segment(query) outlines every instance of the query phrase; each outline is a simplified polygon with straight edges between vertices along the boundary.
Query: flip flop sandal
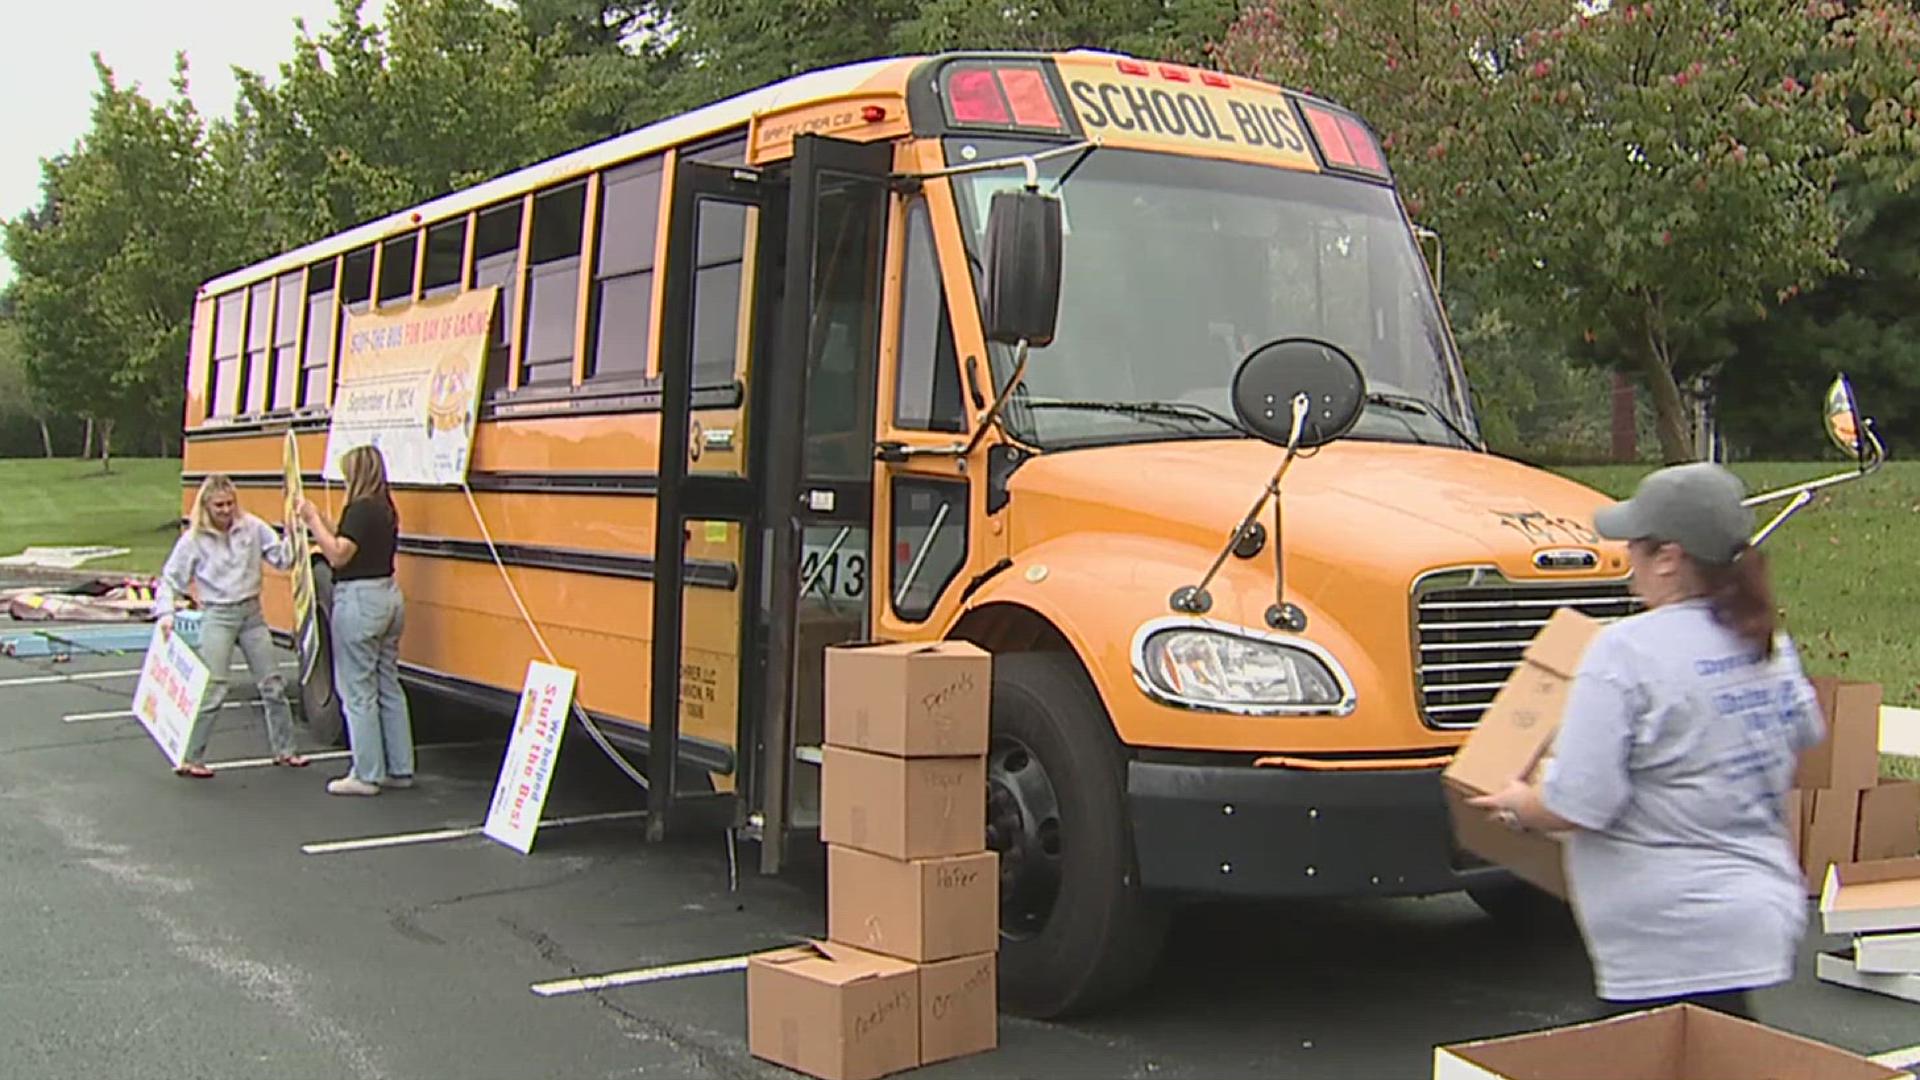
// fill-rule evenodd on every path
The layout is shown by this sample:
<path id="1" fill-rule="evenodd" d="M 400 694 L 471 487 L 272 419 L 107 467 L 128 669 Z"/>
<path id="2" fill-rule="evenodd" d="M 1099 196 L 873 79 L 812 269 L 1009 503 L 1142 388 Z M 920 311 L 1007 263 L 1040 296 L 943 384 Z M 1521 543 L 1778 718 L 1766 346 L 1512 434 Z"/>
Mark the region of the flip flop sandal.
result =
<path id="1" fill-rule="evenodd" d="M 175 770 L 176 775 L 186 778 L 203 779 L 214 778 L 215 772 L 203 765 L 193 764 L 195 765 L 184 765 Z"/>
<path id="2" fill-rule="evenodd" d="M 277 767 L 302 768 L 307 767 L 310 763 L 309 759 L 298 754 L 293 754 L 274 757 L 273 764 Z"/>

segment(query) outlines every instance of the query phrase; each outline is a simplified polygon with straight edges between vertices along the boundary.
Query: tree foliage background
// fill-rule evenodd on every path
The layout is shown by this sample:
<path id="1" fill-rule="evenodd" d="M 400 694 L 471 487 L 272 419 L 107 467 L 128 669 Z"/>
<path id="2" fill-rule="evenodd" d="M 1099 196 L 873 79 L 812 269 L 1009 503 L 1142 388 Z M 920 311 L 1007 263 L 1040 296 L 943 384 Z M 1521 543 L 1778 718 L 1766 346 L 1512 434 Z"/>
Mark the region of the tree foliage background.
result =
<path id="1" fill-rule="evenodd" d="M 1446 238 L 1446 300 L 1473 377 L 1484 426 L 1497 447 L 1563 459 L 1605 453 L 1611 371 L 1627 371 L 1641 387 L 1647 447 L 1684 456 L 1683 392 L 1710 384 L 1729 445 L 1747 454 L 1794 455 L 1818 450 L 1815 397 L 1834 371 L 1848 371 L 1894 443 L 1920 423 L 1920 198 L 1907 190 L 1920 166 L 1920 33 L 1907 0 L 1728 0 L 1623 4 L 1567 0 L 1101 0 L 388 0 L 378 20 L 344 0 L 324 27 L 292 26 L 292 57 L 272 72 L 242 72 L 234 115 L 209 119 L 190 104 L 186 64 L 163 94 L 120 85 L 102 57 L 91 126 L 72 147 L 45 147 L 42 203 L 4 225 L 17 282 L 0 301 L 0 453 L 71 451 L 86 420 L 134 451 L 167 453 L 176 439 L 191 298 L 199 281 L 271 253 L 652 120 L 803 71 L 878 55 L 962 48 L 1107 48 L 1255 73 L 1347 103 L 1381 132 L 1413 215 Z"/>

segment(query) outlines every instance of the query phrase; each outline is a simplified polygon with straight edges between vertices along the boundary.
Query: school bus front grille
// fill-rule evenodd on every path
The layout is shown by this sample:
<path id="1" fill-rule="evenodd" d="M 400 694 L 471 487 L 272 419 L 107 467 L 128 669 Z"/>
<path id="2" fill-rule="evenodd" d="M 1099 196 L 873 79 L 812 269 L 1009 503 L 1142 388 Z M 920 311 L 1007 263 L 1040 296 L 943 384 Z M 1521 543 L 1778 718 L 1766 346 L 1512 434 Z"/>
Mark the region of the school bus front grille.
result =
<path id="1" fill-rule="evenodd" d="M 1431 575 L 1416 586 L 1414 612 L 1416 689 L 1427 726 L 1451 729 L 1474 727 L 1520 661 L 1523 651 L 1557 609 L 1568 606 L 1606 622 L 1641 610 L 1624 580 L 1521 584 L 1484 570 Z"/>

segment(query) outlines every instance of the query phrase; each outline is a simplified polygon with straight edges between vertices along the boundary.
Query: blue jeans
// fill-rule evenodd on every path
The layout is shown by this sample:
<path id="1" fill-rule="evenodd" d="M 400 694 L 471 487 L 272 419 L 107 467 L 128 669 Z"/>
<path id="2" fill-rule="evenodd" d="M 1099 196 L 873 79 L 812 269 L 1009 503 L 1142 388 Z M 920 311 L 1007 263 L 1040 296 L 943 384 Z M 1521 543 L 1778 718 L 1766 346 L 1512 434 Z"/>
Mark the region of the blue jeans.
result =
<path id="1" fill-rule="evenodd" d="M 202 615 L 198 654 L 209 669 L 209 685 L 186 742 L 182 763 L 203 763 L 215 722 L 228 693 L 233 649 L 238 644 L 264 704 L 268 741 L 275 756 L 295 753 L 291 712 L 286 697 L 286 681 L 277 668 L 273 642 L 262 613 L 258 597 L 234 604 L 207 604 Z"/>
<path id="2" fill-rule="evenodd" d="M 409 710 L 398 676 L 398 652 L 404 625 L 404 600 L 395 580 L 384 578 L 336 582 L 333 587 L 333 676 L 346 716 L 353 759 L 352 776 L 375 785 L 389 777 L 409 778 L 414 774 L 414 752 Z"/>

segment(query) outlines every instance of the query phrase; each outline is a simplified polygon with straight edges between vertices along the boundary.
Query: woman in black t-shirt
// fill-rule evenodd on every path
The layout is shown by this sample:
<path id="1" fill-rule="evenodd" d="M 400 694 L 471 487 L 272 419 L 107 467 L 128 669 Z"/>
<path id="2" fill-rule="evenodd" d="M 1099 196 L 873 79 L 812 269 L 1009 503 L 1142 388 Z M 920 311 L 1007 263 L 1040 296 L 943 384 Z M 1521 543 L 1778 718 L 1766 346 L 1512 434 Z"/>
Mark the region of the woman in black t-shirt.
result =
<path id="1" fill-rule="evenodd" d="M 332 618 L 334 678 L 346 715 L 353 758 L 352 772 L 328 783 L 328 792 L 339 795 L 379 795 L 383 787 L 406 788 L 413 785 L 414 761 L 410 714 L 398 677 L 399 644 L 404 627 L 404 601 L 393 575 L 398 533 L 398 517 L 389 491 L 384 460 L 377 448 L 362 445 L 347 452 L 342 458 L 347 500 L 337 528 L 330 528 L 313 505 L 303 500 L 300 510 L 317 546 L 334 570 Z"/>

